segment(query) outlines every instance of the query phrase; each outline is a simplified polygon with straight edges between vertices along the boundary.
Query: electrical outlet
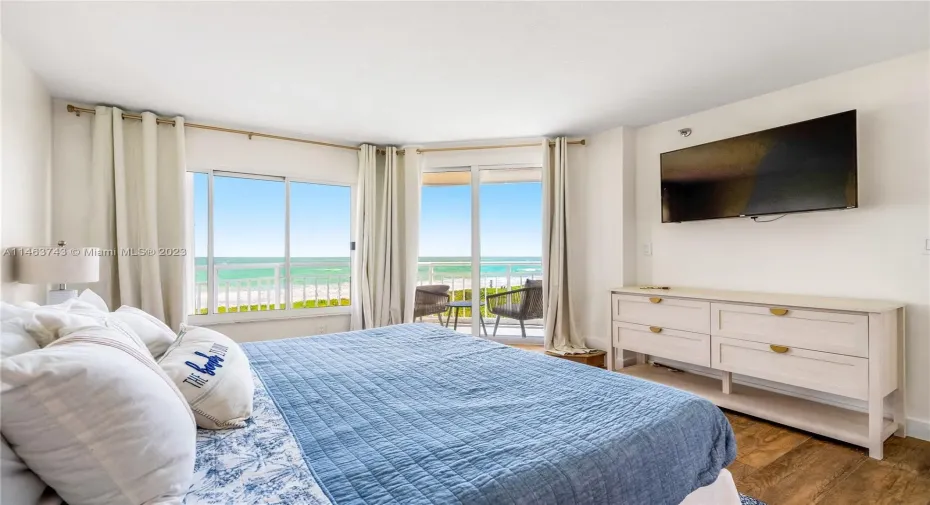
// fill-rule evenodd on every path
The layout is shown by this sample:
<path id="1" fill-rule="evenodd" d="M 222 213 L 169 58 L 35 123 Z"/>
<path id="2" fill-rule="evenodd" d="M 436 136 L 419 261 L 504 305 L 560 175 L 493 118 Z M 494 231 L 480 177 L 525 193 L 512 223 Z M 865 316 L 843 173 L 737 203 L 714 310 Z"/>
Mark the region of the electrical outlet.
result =
<path id="1" fill-rule="evenodd" d="M 652 244 L 650 243 L 645 243 L 643 246 L 643 255 L 646 256 L 652 256 L 653 252 Z"/>

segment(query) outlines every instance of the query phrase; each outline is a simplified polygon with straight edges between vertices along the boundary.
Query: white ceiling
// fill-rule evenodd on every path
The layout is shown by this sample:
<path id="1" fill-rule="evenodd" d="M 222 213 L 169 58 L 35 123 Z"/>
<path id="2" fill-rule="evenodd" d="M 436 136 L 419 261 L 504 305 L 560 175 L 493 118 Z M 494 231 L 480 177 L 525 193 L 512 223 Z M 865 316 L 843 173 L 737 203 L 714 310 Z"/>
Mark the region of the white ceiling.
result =
<path id="1" fill-rule="evenodd" d="M 113 2 L 20 3 L 2 2 L 2 35 L 46 81 L 54 96 L 87 103 L 108 103 L 206 122 L 350 141 L 405 143 L 587 133 L 618 125 L 651 124 L 922 49 L 930 46 L 930 4 L 886 2 L 560 3 L 407 3 Z"/>

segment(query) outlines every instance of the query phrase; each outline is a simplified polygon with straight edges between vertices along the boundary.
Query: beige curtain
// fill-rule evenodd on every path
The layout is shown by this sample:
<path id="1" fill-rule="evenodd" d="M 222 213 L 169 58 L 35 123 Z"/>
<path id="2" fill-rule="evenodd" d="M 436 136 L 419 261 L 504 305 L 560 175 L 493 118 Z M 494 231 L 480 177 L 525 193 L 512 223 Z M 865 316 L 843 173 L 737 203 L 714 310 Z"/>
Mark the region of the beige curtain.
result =
<path id="1" fill-rule="evenodd" d="M 142 113 L 142 121 L 124 120 L 120 109 L 98 106 L 94 117 L 91 172 L 87 194 L 86 238 L 88 244 L 116 254 L 102 258 L 100 281 L 90 287 L 100 294 L 114 310 L 122 304 L 142 309 L 177 329 L 185 316 L 185 257 L 171 252 L 185 249 L 184 195 L 185 155 L 184 118 L 176 117 L 174 126 L 157 124 L 155 115 L 149 112 Z"/>
<path id="2" fill-rule="evenodd" d="M 353 312 L 352 329 L 365 329 L 412 321 L 416 274 L 418 209 L 419 193 L 419 172 L 414 163 L 400 163 L 396 147 L 387 147 L 383 156 L 378 154 L 375 146 L 363 145 L 359 153 L 358 218 L 358 235 L 356 255 L 356 276 L 359 288 Z"/>
<path id="3" fill-rule="evenodd" d="M 555 140 L 554 146 L 550 146 L 548 140 L 543 141 L 542 149 L 544 149 L 542 190 L 543 194 L 543 295 L 545 330 L 545 349 L 561 353 L 582 353 L 591 350 L 585 347 L 583 338 L 577 331 L 574 323 L 571 298 L 569 288 L 569 271 L 568 266 L 571 256 L 568 238 L 568 232 L 571 221 L 568 211 L 568 173 L 567 138 L 561 137 Z"/>

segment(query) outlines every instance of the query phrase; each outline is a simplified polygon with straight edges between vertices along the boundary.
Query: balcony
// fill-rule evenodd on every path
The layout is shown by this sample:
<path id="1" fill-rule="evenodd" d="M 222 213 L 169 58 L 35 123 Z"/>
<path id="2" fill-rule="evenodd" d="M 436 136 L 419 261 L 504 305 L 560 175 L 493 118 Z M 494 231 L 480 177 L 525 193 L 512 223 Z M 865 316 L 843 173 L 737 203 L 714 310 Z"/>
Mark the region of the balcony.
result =
<path id="1" fill-rule="evenodd" d="M 217 314 L 285 310 L 286 306 L 292 309 L 308 309 L 351 305 L 351 266 L 347 258 L 333 261 L 291 261 L 291 288 L 288 296 L 284 262 L 219 262 L 214 265 L 214 289 Z M 540 261 L 488 261 L 481 263 L 480 295 L 484 301 L 490 295 L 522 287 L 527 280 L 542 279 L 542 266 Z M 450 301 L 472 300 L 471 264 L 467 261 L 425 261 L 418 264 L 418 285 L 444 284 L 450 286 Z M 196 279 L 193 296 L 193 314 L 208 314 L 208 265 L 198 264 L 195 268 Z M 517 321 L 503 319 L 496 335 L 502 339 L 521 336 Z M 471 308 L 460 309 L 458 331 L 469 333 L 472 320 Z M 542 320 L 531 320 L 526 322 L 527 337 L 539 339 L 542 335 Z M 483 307 L 483 315 L 489 333 L 493 331 L 494 316 Z M 424 321 L 439 323 L 439 317 L 424 317 Z M 443 321 L 452 314 L 448 311 L 443 317 Z"/>
<path id="2" fill-rule="evenodd" d="M 482 309 L 488 336 L 492 335 L 495 316 L 488 311 L 486 300 L 487 296 L 523 287 L 527 280 L 542 280 L 542 261 L 490 261 L 481 261 L 480 296 L 485 305 Z M 471 263 L 467 261 L 421 261 L 418 265 L 418 285 L 446 285 L 450 287 L 450 301 L 471 300 L 473 295 L 471 269 Z M 502 318 L 495 339 L 504 340 L 541 341 L 543 334 L 543 323 L 541 319 L 528 320 L 524 324 L 526 329 L 527 339 L 523 340 L 518 321 Z M 472 314 L 471 308 L 459 309 L 458 327 L 457 331 L 471 334 Z M 442 315 L 442 323 L 438 316 L 424 317 L 422 320 L 439 324 L 445 323 L 453 313 L 451 309 Z M 454 327 L 454 322 L 449 324 L 450 329 Z M 484 327 L 480 332 L 484 335 Z"/>

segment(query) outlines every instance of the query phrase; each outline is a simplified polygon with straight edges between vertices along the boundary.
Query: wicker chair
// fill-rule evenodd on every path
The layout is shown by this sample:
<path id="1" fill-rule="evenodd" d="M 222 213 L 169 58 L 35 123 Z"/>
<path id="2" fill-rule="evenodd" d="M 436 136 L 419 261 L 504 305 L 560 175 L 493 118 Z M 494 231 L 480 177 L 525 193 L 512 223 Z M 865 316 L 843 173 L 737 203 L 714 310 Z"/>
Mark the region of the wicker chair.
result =
<path id="1" fill-rule="evenodd" d="M 493 333 L 495 337 L 501 317 L 515 319 L 520 322 L 522 337 L 526 339 L 526 333 L 524 321 L 532 319 L 538 319 L 543 317 L 542 288 L 542 280 L 527 280 L 523 288 L 487 296 L 487 307 L 489 312 L 497 316 L 494 327 Z"/>
<path id="2" fill-rule="evenodd" d="M 450 288 L 448 285 L 427 285 L 417 287 L 415 293 L 414 319 L 419 318 L 421 320 L 425 316 L 437 314 L 442 325 L 442 314 L 447 311 L 447 305 L 450 299 L 448 292 Z"/>

